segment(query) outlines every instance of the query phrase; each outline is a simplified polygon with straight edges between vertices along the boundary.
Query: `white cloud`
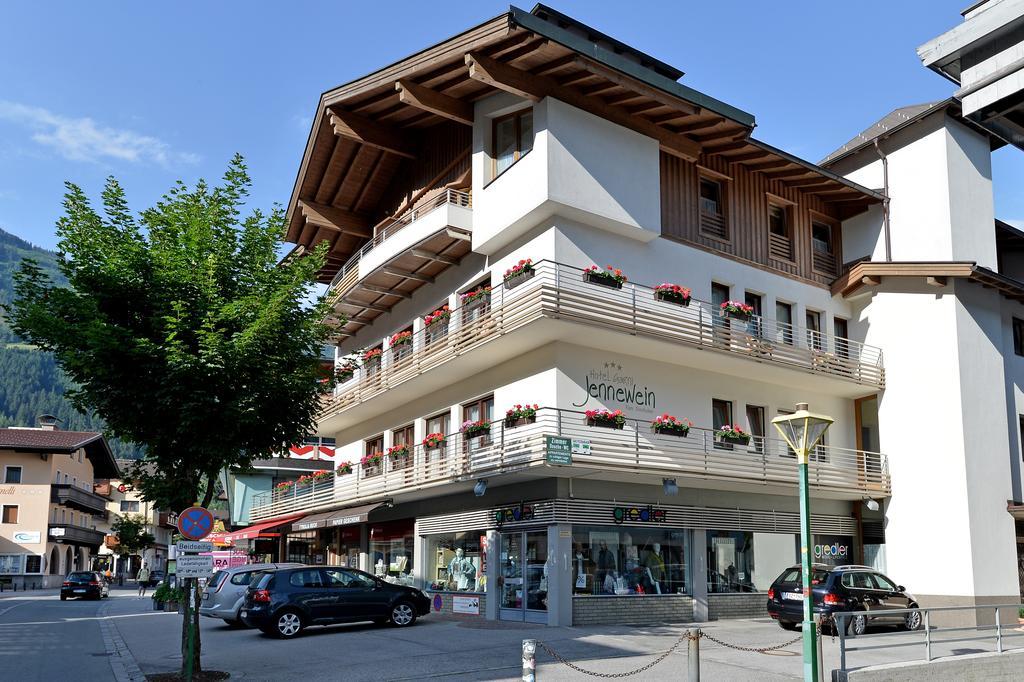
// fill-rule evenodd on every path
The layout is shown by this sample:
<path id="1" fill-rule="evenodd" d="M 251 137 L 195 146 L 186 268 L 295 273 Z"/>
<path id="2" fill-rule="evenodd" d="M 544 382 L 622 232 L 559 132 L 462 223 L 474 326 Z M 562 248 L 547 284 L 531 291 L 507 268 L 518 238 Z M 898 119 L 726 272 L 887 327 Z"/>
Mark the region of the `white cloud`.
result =
<path id="1" fill-rule="evenodd" d="M 139 163 L 156 163 L 163 166 L 171 166 L 177 164 L 193 164 L 199 161 L 198 155 L 175 151 L 166 143 L 156 138 L 131 131 L 101 126 L 90 118 L 73 118 L 60 115 L 43 108 L 0 100 L 0 119 L 10 121 L 31 131 L 31 137 L 36 143 L 52 149 L 68 160 L 98 162 L 105 159 L 121 160 Z"/>

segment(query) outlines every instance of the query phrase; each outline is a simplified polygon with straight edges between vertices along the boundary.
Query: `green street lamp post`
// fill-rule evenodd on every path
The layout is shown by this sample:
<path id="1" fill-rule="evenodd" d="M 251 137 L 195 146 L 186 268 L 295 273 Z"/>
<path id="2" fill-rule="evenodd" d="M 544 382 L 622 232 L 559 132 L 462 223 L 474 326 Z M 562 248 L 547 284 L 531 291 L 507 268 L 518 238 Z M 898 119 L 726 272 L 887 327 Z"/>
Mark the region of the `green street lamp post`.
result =
<path id="1" fill-rule="evenodd" d="M 797 457 L 799 472 L 800 523 L 803 606 L 802 634 L 803 638 L 804 682 L 819 682 L 816 627 L 813 618 L 813 597 L 811 587 L 811 556 L 810 507 L 808 477 L 809 452 L 815 447 L 834 420 L 830 417 L 809 413 L 807 403 L 797 403 L 795 413 L 777 417 L 771 421 Z"/>

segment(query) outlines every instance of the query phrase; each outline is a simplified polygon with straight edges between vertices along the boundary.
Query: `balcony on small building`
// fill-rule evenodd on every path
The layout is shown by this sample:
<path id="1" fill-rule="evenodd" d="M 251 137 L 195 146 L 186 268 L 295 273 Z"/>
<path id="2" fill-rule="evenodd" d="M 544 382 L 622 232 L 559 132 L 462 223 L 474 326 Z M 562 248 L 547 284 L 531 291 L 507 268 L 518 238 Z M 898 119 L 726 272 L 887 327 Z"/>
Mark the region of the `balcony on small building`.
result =
<path id="1" fill-rule="evenodd" d="M 96 515 L 104 516 L 107 511 L 106 507 L 107 501 L 104 497 L 70 484 L 51 484 L 51 502 Z"/>
<path id="2" fill-rule="evenodd" d="M 316 484 L 263 493 L 254 499 L 252 518 L 256 521 L 296 512 L 305 512 L 389 498 L 399 501 L 437 493 L 425 492 L 438 486 L 458 484 L 467 489 L 484 476 L 492 486 L 545 477 L 584 477 L 614 481 L 623 480 L 660 485 L 664 476 L 675 478 L 679 486 L 794 495 L 799 481 L 796 457 L 783 440 L 754 435 L 747 444 L 726 443 L 712 429 L 692 427 L 685 437 L 652 432 L 649 422 L 627 419 L 620 429 L 589 425 L 584 412 L 542 407 L 532 422 L 514 426 L 495 420 L 486 434 L 467 437 L 458 432 L 447 435 L 443 443 L 431 449 L 419 444 L 397 459 L 385 456 L 379 464 L 351 463 L 351 472 Z M 852 500 L 890 496 L 891 485 L 886 456 L 880 453 L 819 445 L 811 455 L 809 481 L 815 496 Z M 570 444 L 569 458 L 551 459 L 549 437 L 560 437 Z"/>
<path id="3" fill-rule="evenodd" d="M 104 543 L 106 537 L 104 532 L 80 526 L 68 524 L 50 524 L 48 530 L 48 534 L 51 540 L 60 543 L 87 546 L 97 548 Z"/>
<path id="4" fill-rule="evenodd" d="M 335 322 L 345 318 L 346 323 L 338 328 L 338 337 L 347 337 L 402 300 L 410 298 L 414 290 L 431 283 L 440 272 L 457 263 L 471 250 L 472 202 L 470 193 L 445 188 L 377 229 L 374 237 L 353 254 L 337 272 L 330 284 L 328 299 L 336 311 Z"/>
<path id="5" fill-rule="evenodd" d="M 795 386 L 851 398 L 885 386 L 882 350 L 862 343 L 756 315 L 734 320 L 708 302 L 691 299 L 686 306 L 659 299 L 654 288 L 629 282 L 618 288 L 587 282 L 582 269 L 549 261 L 541 261 L 530 278 L 513 286 L 495 286 L 482 312 L 468 314 L 456 307 L 440 331 L 427 327 L 413 334 L 411 353 L 405 345 L 399 353 L 387 348 L 379 361 L 364 364 L 325 401 L 319 425 L 327 432 L 334 432 L 365 417 L 392 408 L 478 372 L 480 363 L 468 360 L 474 352 L 486 346 L 488 362 L 492 366 L 549 342 L 560 341 L 618 351 L 771 383 Z M 529 345 L 524 347 L 520 334 L 528 327 Z"/>

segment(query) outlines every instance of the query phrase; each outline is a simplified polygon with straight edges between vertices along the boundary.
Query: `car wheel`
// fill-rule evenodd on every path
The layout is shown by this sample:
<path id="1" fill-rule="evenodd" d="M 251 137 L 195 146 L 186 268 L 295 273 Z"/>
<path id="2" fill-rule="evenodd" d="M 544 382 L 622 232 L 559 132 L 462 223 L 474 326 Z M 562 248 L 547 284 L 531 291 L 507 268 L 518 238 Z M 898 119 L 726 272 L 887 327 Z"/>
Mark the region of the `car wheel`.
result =
<path id="1" fill-rule="evenodd" d="M 921 629 L 922 625 L 922 614 L 918 611 L 913 611 L 904 615 L 904 623 L 905 629 L 909 631 L 915 631 Z M 916 608 L 917 604 L 911 606 L 911 608 Z"/>
<path id="2" fill-rule="evenodd" d="M 62 594 L 60 596 L 60 600 L 62 601 L 66 601 L 67 598 L 66 595 Z"/>
<path id="3" fill-rule="evenodd" d="M 781 628 L 788 631 L 796 631 L 798 628 L 798 624 L 794 622 L 780 620 L 778 622 Z"/>
<path id="4" fill-rule="evenodd" d="M 858 615 L 852 617 L 849 621 L 847 629 L 848 636 L 856 636 L 863 635 L 866 630 L 866 615 Z"/>
<path id="5" fill-rule="evenodd" d="M 304 623 L 300 614 L 291 610 L 279 612 L 275 621 L 275 634 L 284 639 L 293 638 L 299 634 L 304 627 Z"/>
<path id="6" fill-rule="evenodd" d="M 391 623 L 398 627 L 406 627 L 414 624 L 416 620 L 417 615 L 413 605 L 408 602 L 399 602 L 392 607 L 390 618 Z"/>

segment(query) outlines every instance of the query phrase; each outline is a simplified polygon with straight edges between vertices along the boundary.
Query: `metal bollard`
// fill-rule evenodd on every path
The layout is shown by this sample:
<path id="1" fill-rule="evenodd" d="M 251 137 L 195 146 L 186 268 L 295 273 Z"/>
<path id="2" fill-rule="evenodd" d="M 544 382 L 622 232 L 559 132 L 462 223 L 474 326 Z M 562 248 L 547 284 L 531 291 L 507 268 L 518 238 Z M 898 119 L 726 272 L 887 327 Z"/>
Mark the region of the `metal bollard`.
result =
<path id="1" fill-rule="evenodd" d="M 700 682 L 700 677 L 699 643 L 700 639 L 701 631 L 699 628 L 694 631 L 688 631 L 688 682 Z"/>
<path id="2" fill-rule="evenodd" d="M 522 682 L 536 682 L 536 640 L 528 639 L 522 640 Z"/>

